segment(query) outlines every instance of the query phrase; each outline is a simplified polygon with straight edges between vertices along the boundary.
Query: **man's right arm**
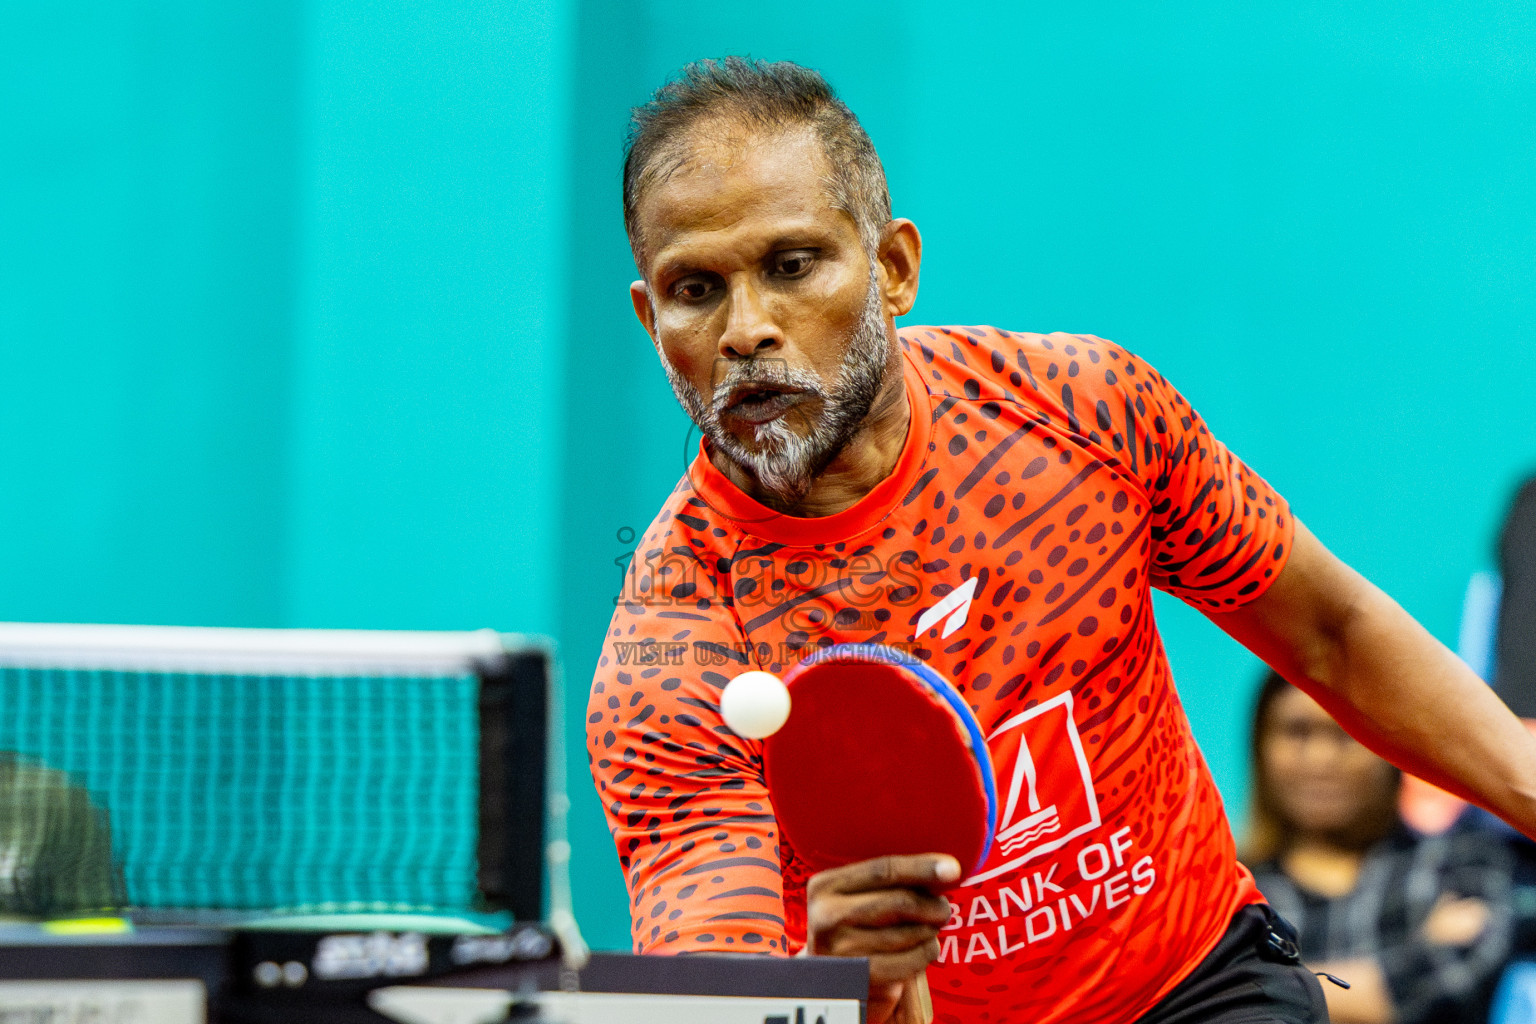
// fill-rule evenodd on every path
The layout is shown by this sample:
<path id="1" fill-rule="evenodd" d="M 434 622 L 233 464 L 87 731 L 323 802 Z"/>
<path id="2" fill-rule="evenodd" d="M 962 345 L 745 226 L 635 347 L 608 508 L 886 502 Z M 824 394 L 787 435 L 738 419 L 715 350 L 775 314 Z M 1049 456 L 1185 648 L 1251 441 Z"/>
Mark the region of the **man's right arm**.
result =
<path id="1" fill-rule="evenodd" d="M 645 566 L 632 566 L 624 595 L 610 626 L 590 693 L 586 728 L 590 765 L 629 890 L 633 941 L 637 952 L 753 951 L 788 954 L 777 830 L 763 780 L 760 744 L 737 737 L 724 724 L 719 711 L 720 691 L 733 676 L 754 666 L 729 610 L 718 600 L 692 589 L 686 602 L 671 600 L 668 591 L 652 585 Z"/>
<path id="2" fill-rule="evenodd" d="M 699 666 L 691 649 L 680 664 L 647 663 L 668 654 L 663 644 L 638 662 L 615 663 L 611 638 L 589 700 L 587 734 L 593 772 L 628 883 L 634 948 L 643 954 L 724 951 L 858 956 L 870 958 L 870 1021 L 889 1021 L 908 981 L 938 956 L 937 933 L 950 916 L 950 903 L 936 892 L 959 878 L 960 866 L 950 856 L 930 855 L 881 858 L 822 872 L 808 880 L 807 921 L 785 911 L 778 832 L 763 779 L 760 744 L 731 734 L 719 716 L 719 691 L 731 677 L 751 666 L 744 662 L 731 668 Z M 701 660 L 719 660 L 720 641 L 702 641 Z"/>
<path id="3" fill-rule="evenodd" d="M 808 881 L 808 905 L 785 905 L 778 831 L 764 781 L 760 743 L 740 738 L 725 725 L 719 711 L 720 692 L 733 676 L 759 666 L 725 602 L 695 585 L 680 603 L 656 587 L 641 565 L 631 565 L 623 598 L 611 624 L 589 698 L 587 732 L 590 763 L 628 885 L 634 949 L 645 954 L 719 951 L 864 956 L 871 960 L 870 1021 L 887 1021 L 908 980 L 937 955 L 936 933 L 949 917 L 949 903 L 935 894 L 960 874 L 952 858 L 930 855 L 880 859 L 821 873 Z"/>

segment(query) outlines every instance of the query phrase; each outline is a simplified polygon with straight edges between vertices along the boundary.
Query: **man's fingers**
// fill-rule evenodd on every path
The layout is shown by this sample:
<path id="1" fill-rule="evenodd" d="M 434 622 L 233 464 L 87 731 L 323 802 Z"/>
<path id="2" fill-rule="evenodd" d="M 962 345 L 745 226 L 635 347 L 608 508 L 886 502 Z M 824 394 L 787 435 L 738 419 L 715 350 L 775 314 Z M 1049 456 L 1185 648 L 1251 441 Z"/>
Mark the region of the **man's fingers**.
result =
<path id="1" fill-rule="evenodd" d="M 938 958 L 940 950 L 938 939 L 934 937 L 917 947 L 898 953 L 878 954 L 869 958 L 871 985 L 880 985 L 907 980 L 913 977 Z"/>
<path id="2" fill-rule="evenodd" d="M 818 873 L 809 881 L 808 897 L 833 892 L 854 893 L 902 887 L 930 888 L 949 885 L 960 879 L 961 867 L 954 857 L 943 854 L 919 854 L 915 855 L 894 855 L 858 862 Z"/>
<path id="3" fill-rule="evenodd" d="M 808 901 L 808 927 L 813 935 L 845 925 L 869 928 L 910 923 L 928 924 L 936 928 L 945 924 L 951 915 L 951 907 L 946 898 L 915 890 L 903 888 L 851 894 L 824 895 Z"/>
<path id="4" fill-rule="evenodd" d="M 868 1012 L 867 1019 L 873 1024 L 885 1024 L 890 1021 L 899 1001 L 904 993 L 905 985 L 902 981 L 882 984 L 871 984 L 869 992 Z"/>
<path id="5" fill-rule="evenodd" d="M 938 930 L 951 918 L 950 902 L 933 890 L 946 888 L 961 877 L 961 865 L 952 857 L 941 853 L 877 858 L 816 874 L 807 886 L 809 947 L 814 954 L 868 957 L 870 965 L 871 1020 L 879 1020 L 891 1010 L 902 985 L 939 957 Z"/>
<path id="6" fill-rule="evenodd" d="M 818 954 L 849 957 L 904 953 L 936 940 L 936 928 L 920 924 L 907 924 L 880 928 L 840 928 L 826 935 L 818 945 Z"/>

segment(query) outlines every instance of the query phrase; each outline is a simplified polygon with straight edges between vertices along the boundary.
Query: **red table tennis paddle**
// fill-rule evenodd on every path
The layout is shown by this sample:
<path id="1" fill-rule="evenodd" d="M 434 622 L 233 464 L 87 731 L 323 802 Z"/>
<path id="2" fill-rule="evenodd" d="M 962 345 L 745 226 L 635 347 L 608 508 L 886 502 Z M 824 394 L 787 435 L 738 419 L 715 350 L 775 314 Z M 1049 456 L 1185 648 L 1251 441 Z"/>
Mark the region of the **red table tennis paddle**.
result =
<path id="1" fill-rule="evenodd" d="M 796 852 L 814 872 L 892 854 L 949 853 L 960 863 L 963 877 L 982 867 L 996 826 L 997 800 L 992 766 L 982 731 L 965 700 L 946 679 L 913 656 L 880 644 L 845 644 L 826 648 L 796 665 L 784 677 L 792 708 L 784 725 L 764 740 L 765 775 L 778 824 Z M 933 1018 L 924 974 L 902 1004 L 907 1020 L 925 1023 Z"/>

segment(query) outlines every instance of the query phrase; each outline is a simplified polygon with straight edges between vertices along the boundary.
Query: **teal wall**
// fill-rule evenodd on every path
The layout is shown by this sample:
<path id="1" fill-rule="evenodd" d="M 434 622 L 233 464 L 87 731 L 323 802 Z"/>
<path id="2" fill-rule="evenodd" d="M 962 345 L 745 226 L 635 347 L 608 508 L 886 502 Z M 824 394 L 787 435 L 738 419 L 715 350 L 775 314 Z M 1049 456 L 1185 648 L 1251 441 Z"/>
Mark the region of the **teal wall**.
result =
<path id="1" fill-rule="evenodd" d="M 928 262 L 913 320 L 1099 333 L 1139 351 L 1182 387 L 1226 441 L 1283 490 L 1313 529 L 1450 642 L 1466 577 L 1489 563 L 1492 532 L 1517 478 L 1536 462 L 1536 31 L 1536 10 L 1512 3 L 1130 4 L 826 3 L 816 15 L 655 0 L 276 2 L 260 5 L 12 0 L 0 19 L 0 619 L 431 628 L 495 627 L 554 634 L 563 646 L 571 708 L 580 707 L 626 545 L 623 528 L 642 529 L 683 467 L 687 432 L 624 293 L 633 272 L 619 222 L 618 169 L 626 109 L 684 60 L 729 52 L 798 60 L 824 70 L 864 120 L 887 162 L 896 208 L 923 229 Z M 1184 699 L 1229 802 L 1243 806 L 1243 737 L 1256 664 L 1198 616 L 1168 601 L 1158 606 Z M 569 716 L 578 910 L 598 946 L 626 943 L 621 879 L 582 762 L 579 714 Z"/>
<path id="2" fill-rule="evenodd" d="M 111 4 L 68 0 L 8 0 L 0 9 L 0 618 L 259 623 L 282 616 L 283 510 L 296 234 L 301 56 L 301 7 L 283 0 L 245 11 L 181 0 Z"/>
<path id="3" fill-rule="evenodd" d="M 293 327 L 282 615 L 286 624 L 450 628 L 486 625 L 551 635 L 560 628 L 559 504 L 564 473 L 562 464 L 567 270 L 571 254 L 563 242 L 569 171 L 570 11 L 559 4 L 532 3 L 311 0 L 307 7 L 305 93 L 299 175 L 301 220 Z"/>

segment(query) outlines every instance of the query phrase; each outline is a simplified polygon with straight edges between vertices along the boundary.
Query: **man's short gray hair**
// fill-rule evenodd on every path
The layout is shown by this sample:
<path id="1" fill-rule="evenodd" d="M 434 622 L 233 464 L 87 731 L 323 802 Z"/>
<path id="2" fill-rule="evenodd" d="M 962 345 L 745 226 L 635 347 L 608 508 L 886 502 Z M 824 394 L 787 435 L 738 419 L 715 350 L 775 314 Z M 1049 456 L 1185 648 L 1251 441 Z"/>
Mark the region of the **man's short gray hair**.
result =
<path id="1" fill-rule="evenodd" d="M 790 62 L 766 62 L 732 56 L 691 62 L 654 93 L 647 103 L 633 109 L 626 147 L 623 177 L 624 221 L 632 249 L 643 272 L 643 242 L 637 222 L 637 207 L 643 191 L 687 163 L 689 143 L 697 141 L 696 130 L 708 123 L 724 124 L 753 133 L 778 133 L 804 125 L 814 130 L 832 170 L 828 185 L 832 204 L 852 216 L 866 251 L 873 256 L 892 212 L 885 174 L 873 144 L 855 116 L 818 72 Z"/>

